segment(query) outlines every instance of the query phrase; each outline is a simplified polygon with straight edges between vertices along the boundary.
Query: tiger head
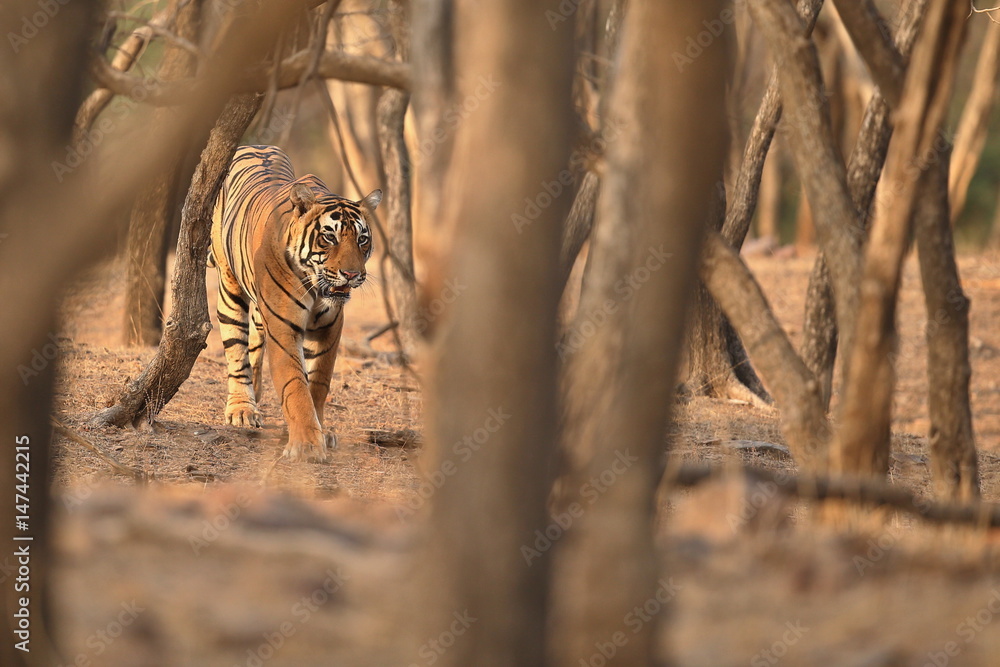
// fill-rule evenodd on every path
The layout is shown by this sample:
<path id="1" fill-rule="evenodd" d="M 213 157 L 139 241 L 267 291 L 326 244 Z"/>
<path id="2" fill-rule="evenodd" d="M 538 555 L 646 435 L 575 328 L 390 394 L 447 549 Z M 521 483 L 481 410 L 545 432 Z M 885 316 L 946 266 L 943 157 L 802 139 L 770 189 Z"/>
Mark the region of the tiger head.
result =
<path id="1" fill-rule="evenodd" d="M 299 223 L 292 226 L 301 230 L 298 239 L 298 263 L 306 275 L 307 283 L 313 285 L 320 298 L 347 301 L 352 290 L 363 285 L 367 275 L 365 265 L 373 250 L 372 236 L 367 217 L 376 209 L 382 198 L 382 191 L 377 188 L 357 203 L 334 195 L 317 198 L 312 188 L 302 183 L 296 183 L 289 196 Z"/>

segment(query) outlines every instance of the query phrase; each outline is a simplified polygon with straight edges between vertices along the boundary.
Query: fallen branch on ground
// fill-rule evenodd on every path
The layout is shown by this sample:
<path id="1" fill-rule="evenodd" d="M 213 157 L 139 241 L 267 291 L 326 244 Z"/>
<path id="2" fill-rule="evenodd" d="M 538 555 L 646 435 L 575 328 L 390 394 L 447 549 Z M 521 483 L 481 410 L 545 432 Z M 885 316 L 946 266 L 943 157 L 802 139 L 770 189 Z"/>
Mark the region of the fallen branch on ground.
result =
<path id="1" fill-rule="evenodd" d="M 957 524 L 993 528 L 1000 527 L 1000 504 L 977 502 L 965 504 L 941 503 L 921 497 L 909 490 L 889 485 L 883 481 L 854 478 L 798 475 L 747 466 L 740 471 L 751 481 L 774 485 L 778 492 L 798 499 L 815 501 L 840 500 L 872 507 L 885 507 L 909 513 L 934 524 Z M 667 472 L 665 481 L 673 486 L 690 487 L 733 473 L 731 469 L 699 464 L 687 463 Z"/>
<path id="2" fill-rule="evenodd" d="M 71 429 L 53 416 L 51 422 L 55 431 L 73 442 L 84 447 L 110 466 L 116 472 L 127 476 L 141 483 L 145 483 L 154 478 L 156 474 L 122 464 L 112 457 L 104 453 L 93 443 L 75 431 Z"/>

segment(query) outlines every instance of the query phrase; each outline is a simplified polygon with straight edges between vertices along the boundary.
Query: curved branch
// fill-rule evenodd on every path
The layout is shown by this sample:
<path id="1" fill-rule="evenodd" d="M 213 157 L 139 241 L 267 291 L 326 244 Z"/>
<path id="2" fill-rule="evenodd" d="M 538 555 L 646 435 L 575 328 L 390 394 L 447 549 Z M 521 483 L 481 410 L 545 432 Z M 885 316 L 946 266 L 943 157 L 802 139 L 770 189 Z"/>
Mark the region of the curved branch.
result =
<path id="1" fill-rule="evenodd" d="M 409 91 L 411 84 L 411 69 L 408 63 L 384 60 L 372 57 L 349 54 L 338 50 L 324 52 L 315 71 L 317 77 L 396 88 Z M 119 95 L 158 106 L 171 106 L 183 103 L 194 89 L 196 80 L 192 78 L 167 83 L 153 78 L 135 76 L 119 71 L 102 59 L 95 59 L 91 64 L 91 74 L 99 85 Z M 296 86 L 310 67 L 314 54 L 307 49 L 298 52 L 282 61 L 278 78 L 278 89 Z M 238 92 L 262 92 L 267 89 L 271 68 L 255 68 L 249 72 L 238 87 Z"/>
<path id="2" fill-rule="evenodd" d="M 163 26 L 168 19 L 168 12 L 161 12 L 150 19 L 148 23 L 135 29 L 117 50 L 109 66 L 113 70 L 127 72 L 132 68 L 145 47 L 152 39 L 156 26 Z M 81 137 L 89 131 L 94 121 L 112 99 L 114 93 L 106 88 L 100 87 L 90 93 L 79 109 L 74 124 L 74 142 L 78 142 Z"/>

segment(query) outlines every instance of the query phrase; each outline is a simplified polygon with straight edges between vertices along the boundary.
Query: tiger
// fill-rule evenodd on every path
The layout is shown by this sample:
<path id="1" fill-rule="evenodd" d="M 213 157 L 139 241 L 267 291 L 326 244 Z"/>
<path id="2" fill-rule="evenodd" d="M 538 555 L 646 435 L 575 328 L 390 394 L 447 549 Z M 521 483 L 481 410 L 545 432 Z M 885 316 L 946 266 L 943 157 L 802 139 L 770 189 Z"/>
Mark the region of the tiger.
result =
<path id="1" fill-rule="evenodd" d="M 259 428 L 263 424 L 258 406 L 262 393 L 262 364 L 265 351 L 288 431 L 288 440 L 281 456 L 291 461 L 327 462 L 329 449 L 337 447 L 335 434 L 328 441 L 323 429 L 324 411 L 344 323 L 344 308 L 352 293 L 367 280 L 366 264 L 374 249 L 370 221 L 383 195 L 378 188 L 357 202 L 334 194 L 312 173 L 296 179 L 289 157 L 278 146 L 241 146 L 235 153 L 214 206 L 209 263 L 218 270 L 218 321 L 228 367 L 228 394 L 225 410 L 225 422 L 236 427 Z"/>

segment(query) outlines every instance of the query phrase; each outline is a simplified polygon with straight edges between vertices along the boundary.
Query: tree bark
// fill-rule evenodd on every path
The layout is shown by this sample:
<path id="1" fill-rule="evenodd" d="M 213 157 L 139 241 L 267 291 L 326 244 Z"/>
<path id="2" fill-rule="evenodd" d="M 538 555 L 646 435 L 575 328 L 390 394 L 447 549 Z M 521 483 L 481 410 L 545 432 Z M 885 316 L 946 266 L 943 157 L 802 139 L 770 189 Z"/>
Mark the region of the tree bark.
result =
<path id="1" fill-rule="evenodd" d="M 884 21 L 871 0 L 833 0 L 843 24 L 872 74 L 872 78 L 881 83 L 880 89 L 891 106 L 898 106 L 901 97 L 906 65 L 905 59 L 896 48 L 890 35 L 883 29 Z"/>
<path id="2" fill-rule="evenodd" d="M 787 336 L 774 316 L 761 289 L 740 257 L 719 234 L 710 232 L 702 256 L 699 272 L 710 293 L 733 323 L 772 391 L 781 412 L 782 432 L 796 460 L 803 469 L 818 472 L 825 468 L 830 429 L 816 379 L 796 353 Z"/>
<path id="3" fill-rule="evenodd" d="M 581 303 L 582 311 L 605 314 L 569 361 L 565 444 L 573 464 L 568 480 L 567 509 L 578 517 L 557 547 L 560 564 L 551 654 L 554 664 L 576 667 L 595 651 L 595 645 L 619 630 L 628 612 L 658 593 L 658 565 L 651 532 L 655 493 L 663 466 L 664 442 L 683 337 L 685 313 L 692 294 L 699 245 L 717 178 L 724 168 L 726 127 L 724 91 L 726 64 L 725 43 L 715 44 L 681 72 L 671 59 L 689 37 L 720 12 L 722 3 L 653 2 L 632 0 L 626 13 L 620 66 L 611 93 L 610 115 L 622 133 L 609 148 L 597 225 L 591 248 L 592 267 Z M 607 665 L 654 665 L 664 658 L 656 646 L 662 615 L 649 622 L 609 659 Z M 621 472 L 594 502 L 587 502 L 587 481 L 611 470 Z M 614 289 L 632 277 L 637 284 L 626 299 Z"/>
<path id="4" fill-rule="evenodd" d="M 722 398 L 745 400 L 758 405 L 766 405 L 771 399 L 749 361 L 742 343 L 704 286 L 699 285 L 690 331 L 687 340 L 687 376 L 684 384 L 694 394 Z M 709 214 L 707 223 L 710 230 L 719 231 L 735 249 L 741 247 L 748 232 L 756 206 L 765 160 L 782 112 L 776 66 L 773 71 L 748 138 L 731 200 L 722 189 L 716 193 L 715 206 Z M 821 0 L 800 0 L 796 9 L 806 24 L 806 30 L 811 32 L 822 4 Z M 719 187 L 723 188 L 723 180 L 720 174 Z"/>
<path id="5" fill-rule="evenodd" d="M 802 356 L 807 366 L 819 380 L 824 405 L 828 410 L 832 394 L 833 377 L 839 337 L 832 283 L 825 255 L 821 249 L 809 278 L 803 332 Z M 848 186 L 863 227 L 867 228 L 871 204 L 885 159 L 892 131 L 889 115 L 889 106 L 880 88 L 876 88 L 865 112 L 857 139 L 849 161 L 847 175 Z M 896 45 L 905 62 L 909 58 L 927 0 L 912 0 L 903 11 L 895 38 Z"/>
<path id="6" fill-rule="evenodd" d="M 833 284 L 838 323 L 842 331 L 853 332 L 857 298 L 857 288 L 862 230 L 850 196 L 844 164 L 837 151 L 833 135 L 828 103 L 823 93 L 818 57 L 815 46 L 805 33 L 805 28 L 795 11 L 781 0 L 763 0 L 749 4 L 755 22 L 765 35 L 775 60 L 780 64 L 778 71 L 789 130 L 787 134 L 788 143 L 812 209 L 819 243 L 828 260 Z"/>
<path id="7" fill-rule="evenodd" d="M 733 248 L 740 249 L 748 232 L 756 206 L 764 164 L 782 113 L 782 100 L 778 77 L 779 68 L 776 64 L 772 69 L 769 81 L 745 146 L 740 170 L 732 196 L 728 197 L 725 221 L 722 228 L 722 235 Z M 797 11 L 805 25 L 805 36 L 809 35 L 814 28 L 823 0 L 798 0 Z"/>
<path id="8" fill-rule="evenodd" d="M 743 400 L 759 406 L 768 405 L 771 399 L 752 366 L 739 337 L 704 283 L 700 280 L 696 293 L 687 339 L 687 374 L 684 384 L 688 391 L 694 395 Z M 717 182 L 706 224 L 709 232 L 719 233 L 726 206 L 724 190 L 721 179 Z"/>
<path id="9" fill-rule="evenodd" d="M 124 339 L 127 345 L 156 346 L 160 341 L 165 294 L 168 236 L 179 192 L 181 159 L 178 155 L 176 160 L 164 164 L 164 172 L 158 175 L 139 192 L 132 208 L 126 244 L 125 304 L 123 321 Z"/>
<path id="10" fill-rule="evenodd" d="M 931 0 L 907 76 L 901 103 L 895 114 L 895 136 L 886 159 L 885 173 L 876 198 L 872 230 L 866 249 L 860 287 L 860 300 L 854 344 L 848 347 L 850 356 L 845 374 L 844 397 L 840 413 L 840 425 L 831 462 L 835 471 L 841 474 L 882 476 L 888 474 L 891 401 L 894 388 L 893 355 L 895 340 L 894 316 L 902 261 L 908 247 L 915 201 L 927 160 L 947 113 L 965 24 L 962 7 L 945 0 Z M 920 166 L 917 174 L 912 173 L 914 165 Z"/>
<path id="11" fill-rule="evenodd" d="M 928 350 L 928 403 L 931 423 L 929 435 L 931 460 L 936 495 L 952 500 L 971 501 L 978 500 L 980 493 L 977 455 L 975 446 L 969 388 L 971 369 L 968 350 L 969 302 L 962 289 L 955 258 L 948 203 L 948 156 L 946 151 L 924 176 L 914 222 L 914 229 L 928 320 L 925 333 Z"/>
<path id="12" fill-rule="evenodd" d="M 262 96 L 255 94 L 241 94 L 234 97 L 225 107 L 210 135 L 184 203 L 172 285 L 173 312 L 165 327 L 164 335 L 155 356 L 137 379 L 131 381 L 114 405 L 96 414 L 92 419 L 94 425 L 136 426 L 144 420 L 151 423 L 187 378 L 211 331 L 205 284 L 205 271 L 214 203 L 228 170 L 229 164 L 242 136 L 260 107 Z"/>
<path id="13" fill-rule="evenodd" d="M 463 610 L 476 620 L 441 658 L 438 664 L 483 667 L 543 664 L 549 578 L 546 560 L 526 565 L 522 551 L 546 525 L 550 462 L 557 442 L 556 361 L 554 346 L 560 289 L 557 280 L 561 227 L 570 198 L 555 198 L 529 228 L 519 229 L 511 217 L 568 163 L 571 143 L 570 98 L 573 69 L 572 30 L 551 30 L 543 15 L 558 10 L 558 0 L 514 0 L 501 3 L 459 2 L 456 21 L 461 56 L 455 59 L 465 95 L 474 94 L 481 73 L 490 73 L 501 83 L 458 128 L 453 166 L 450 171 L 445 225 L 455 230 L 453 276 L 465 289 L 444 314 L 436 331 L 429 431 L 438 447 L 433 453 L 439 471 L 451 474 L 435 495 L 422 571 L 426 572 L 424 610 L 419 617 L 417 643 L 441 634 Z M 458 442 L 488 436 L 488 442 L 463 459 Z"/>
<path id="14" fill-rule="evenodd" d="M 409 359 L 415 358 L 419 334 L 413 251 L 413 232 L 411 216 L 410 160 L 404 137 L 404 120 L 409 100 L 409 94 L 402 91 L 389 89 L 383 92 L 377 107 L 378 132 L 384 172 L 383 183 L 387 192 L 387 233 L 389 266 L 387 285 L 392 301 L 402 352 Z"/>

